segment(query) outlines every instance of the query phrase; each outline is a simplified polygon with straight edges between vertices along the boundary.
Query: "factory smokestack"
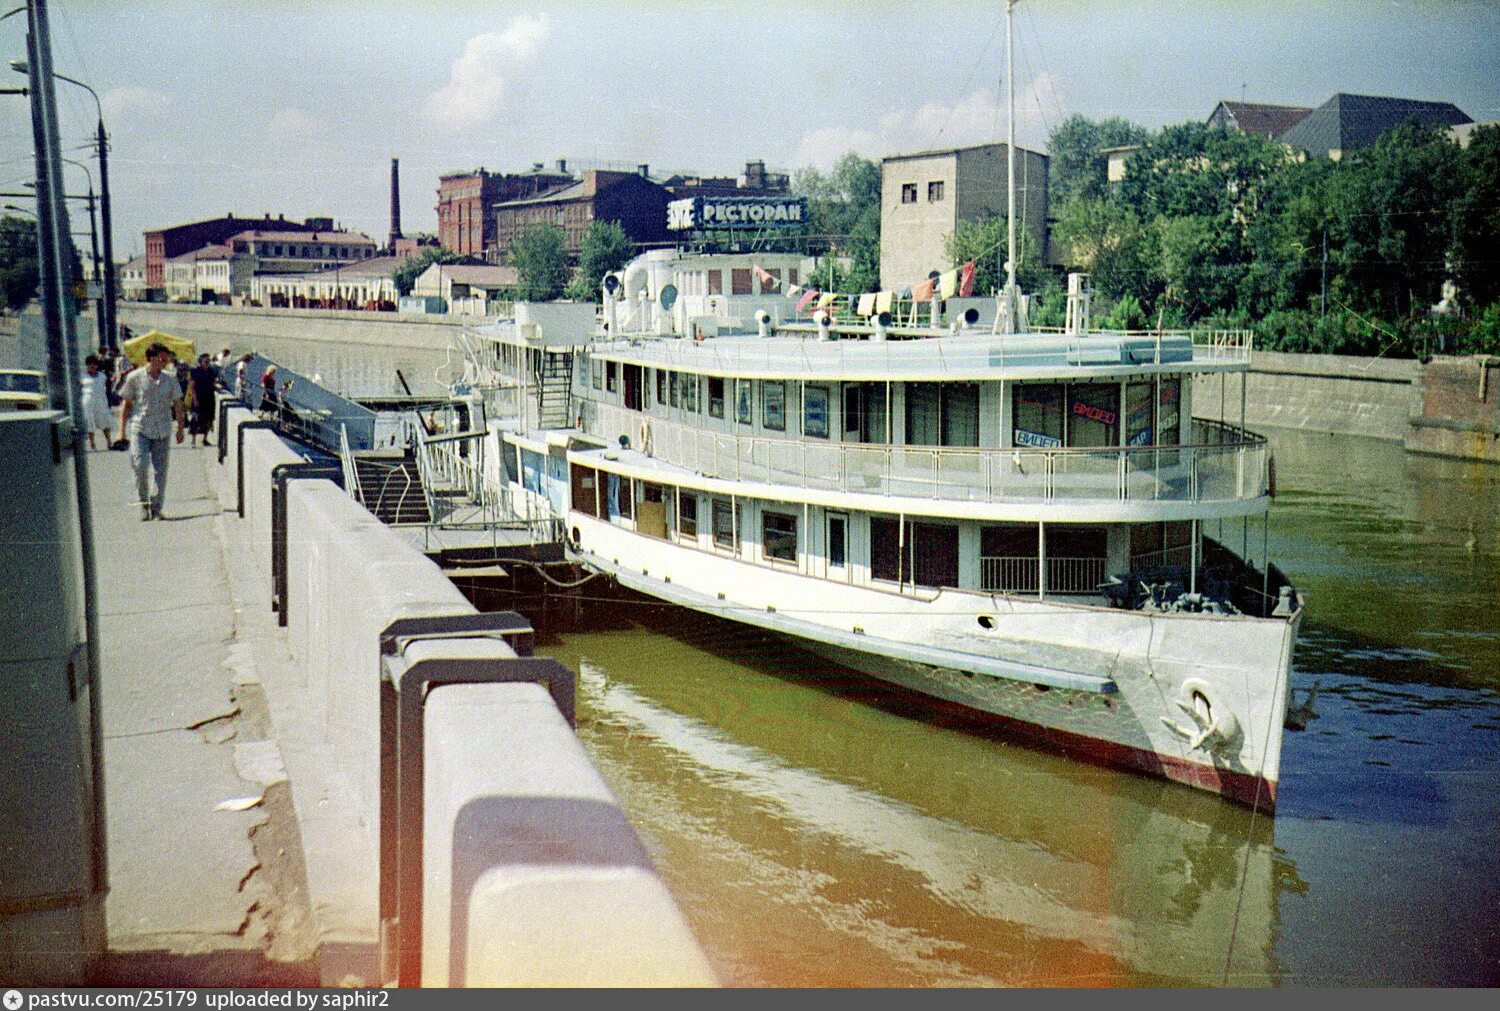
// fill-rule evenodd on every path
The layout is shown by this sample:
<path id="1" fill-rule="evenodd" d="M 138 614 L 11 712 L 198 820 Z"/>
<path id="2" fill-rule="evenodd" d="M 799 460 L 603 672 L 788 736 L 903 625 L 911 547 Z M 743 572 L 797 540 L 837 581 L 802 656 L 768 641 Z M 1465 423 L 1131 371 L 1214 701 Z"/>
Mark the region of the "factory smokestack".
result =
<path id="1" fill-rule="evenodd" d="M 397 240 L 402 238 L 400 219 L 399 175 L 399 158 L 392 158 L 391 163 L 390 196 L 390 222 L 389 251 L 393 256 L 396 251 Z"/>

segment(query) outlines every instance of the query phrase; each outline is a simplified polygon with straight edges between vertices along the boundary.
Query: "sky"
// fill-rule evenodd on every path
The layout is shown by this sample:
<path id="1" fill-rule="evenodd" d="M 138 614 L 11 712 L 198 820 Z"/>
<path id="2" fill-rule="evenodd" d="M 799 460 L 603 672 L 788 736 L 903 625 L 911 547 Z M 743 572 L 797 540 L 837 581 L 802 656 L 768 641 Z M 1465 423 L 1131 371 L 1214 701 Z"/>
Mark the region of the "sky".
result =
<path id="1" fill-rule="evenodd" d="M 388 232 L 389 159 L 400 157 L 403 230 L 436 231 L 435 192 L 440 173 L 476 167 L 516 171 L 566 158 L 571 168 L 649 165 L 653 176 L 684 170 L 733 176 L 754 158 L 779 171 L 827 167 L 849 150 L 870 157 L 1004 139 L 1005 40 L 1003 2 L 739 2 L 644 0 L 520 3 L 455 0 L 50 0 L 55 71 L 91 84 L 100 95 L 111 140 L 110 169 L 117 258 L 144 251 L 143 230 L 221 215 L 327 216 L 383 242 Z M 1500 120 L 1500 0 L 1195 0 L 1021 0 L 1014 13 L 1018 143 L 1044 151 L 1048 133 L 1069 115 L 1120 116 L 1149 127 L 1205 118 L 1222 98 L 1316 107 L 1338 91 L 1451 101 L 1478 121 Z M 0 96 L 0 190 L 17 190 L 32 176 L 29 114 L 24 99 Z M 83 89 L 58 83 L 63 145 L 81 162 L 96 121 L 95 103 Z M 24 16 L 0 22 L 0 50 L 24 58 Z M 83 192 L 82 170 L 68 167 L 70 191 Z"/>

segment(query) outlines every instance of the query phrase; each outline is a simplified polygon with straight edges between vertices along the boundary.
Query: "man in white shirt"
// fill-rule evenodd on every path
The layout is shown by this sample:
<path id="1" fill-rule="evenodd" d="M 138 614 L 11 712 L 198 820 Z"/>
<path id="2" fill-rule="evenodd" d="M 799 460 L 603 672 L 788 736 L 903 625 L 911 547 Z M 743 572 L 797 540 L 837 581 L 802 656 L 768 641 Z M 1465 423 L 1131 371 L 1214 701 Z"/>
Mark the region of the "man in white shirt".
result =
<path id="1" fill-rule="evenodd" d="M 165 346 L 157 342 L 147 350 L 147 366 L 133 370 L 121 387 L 120 429 L 129 435 L 131 460 L 135 475 L 142 520 L 159 519 L 164 501 L 173 423 L 175 419 L 175 442 L 182 443 L 184 436 L 185 416 L 181 388 L 174 373 L 167 368 L 172 359 L 172 352 Z M 155 494 L 148 497 L 148 475 L 154 470 Z"/>

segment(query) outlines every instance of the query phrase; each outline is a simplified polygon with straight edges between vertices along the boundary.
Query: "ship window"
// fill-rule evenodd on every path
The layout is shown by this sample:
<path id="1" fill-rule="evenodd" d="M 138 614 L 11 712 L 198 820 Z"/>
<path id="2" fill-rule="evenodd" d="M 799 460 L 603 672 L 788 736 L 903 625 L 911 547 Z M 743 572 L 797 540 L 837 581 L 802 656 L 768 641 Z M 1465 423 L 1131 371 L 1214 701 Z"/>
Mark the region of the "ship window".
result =
<path id="1" fill-rule="evenodd" d="M 699 389 L 700 377 L 695 374 L 683 374 L 680 376 L 683 387 L 683 406 L 685 410 L 695 412 L 699 411 Z"/>
<path id="2" fill-rule="evenodd" d="M 879 517 L 870 517 L 870 560 L 872 577 L 877 580 L 896 581 L 900 576 L 900 535 L 898 522 L 895 518 Z"/>
<path id="3" fill-rule="evenodd" d="M 639 411 L 643 408 L 642 397 L 642 370 L 639 365 L 625 364 L 623 368 L 624 388 L 624 405 L 627 409 Z"/>
<path id="4" fill-rule="evenodd" d="M 795 563 L 797 559 L 797 520 L 795 516 L 771 512 L 762 512 L 762 548 L 763 556 L 768 559 Z"/>
<path id="5" fill-rule="evenodd" d="M 667 389 L 667 382 L 668 374 L 667 370 L 657 369 L 655 372 L 656 394 L 656 400 L 658 404 L 665 405 L 668 403 Z"/>
<path id="6" fill-rule="evenodd" d="M 958 527 L 952 524 L 912 522 L 906 524 L 904 545 L 896 518 L 872 517 L 870 521 L 872 576 L 876 579 L 906 582 L 929 587 L 952 587 L 958 584 Z"/>
<path id="7" fill-rule="evenodd" d="M 799 278 L 798 269 L 794 267 L 788 268 L 787 275 L 787 283 L 790 285 L 794 285 L 799 283 Z"/>
<path id="8" fill-rule="evenodd" d="M 1063 388 L 1059 383 L 1043 384 L 1023 384 L 1015 386 L 1013 394 L 1013 427 L 1014 445 L 1021 447 L 1053 448 L 1061 446 L 1064 428 L 1063 403 Z"/>
<path id="9" fill-rule="evenodd" d="M 670 396 L 670 406 L 674 408 L 680 407 L 681 403 L 681 376 L 674 372 L 668 372 L 668 385 Z"/>
<path id="10" fill-rule="evenodd" d="M 594 389 L 599 390 L 603 388 L 603 362 L 596 360 L 591 363 L 591 384 Z"/>
<path id="11" fill-rule="evenodd" d="M 750 268 L 731 268 L 731 295 L 747 295 L 752 294 L 752 276 Z"/>
<path id="12" fill-rule="evenodd" d="M 1152 402 L 1153 382 L 1130 382 L 1126 388 L 1125 408 L 1126 428 L 1126 445 L 1131 446 L 1143 446 L 1152 444 L 1153 426 L 1153 406 Z"/>
<path id="13" fill-rule="evenodd" d="M 815 386 L 809 385 L 804 388 L 803 432 L 805 436 L 826 439 L 829 435 L 829 389 L 825 386 Z"/>
<path id="14" fill-rule="evenodd" d="M 713 295 L 720 295 L 723 293 L 722 274 L 721 270 L 709 270 L 706 275 L 708 284 L 707 287 L 708 294 Z"/>
<path id="15" fill-rule="evenodd" d="M 832 516 L 828 517 L 828 532 L 827 557 L 828 565 L 832 568 L 842 569 L 846 566 L 847 548 L 847 522 L 844 516 Z"/>
<path id="16" fill-rule="evenodd" d="M 696 537 L 698 532 L 697 497 L 695 493 L 684 491 L 679 493 L 678 523 L 678 531 L 681 536 Z"/>
<path id="17" fill-rule="evenodd" d="M 617 363 L 613 361 L 607 361 L 605 364 L 605 385 L 608 392 L 616 392 L 618 387 Z"/>
<path id="18" fill-rule="evenodd" d="M 1179 445 L 1182 441 L 1180 427 L 1180 396 L 1181 380 L 1175 379 L 1161 379 L 1157 415 L 1157 445 Z"/>
<path id="19" fill-rule="evenodd" d="M 901 195 L 901 200 L 902 204 L 915 204 L 917 201 L 917 183 L 906 183 L 902 184 Z"/>
<path id="20" fill-rule="evenodd" d="M 844 442 L 881 443 L 890 442 L 887 412 L 888 384 L 875 382 L 847 383 L 843 385 L 843 402 Z"/>
<path id="21" fill-rule="evenodd" d="M 784 432 L 786 426 L 785 409 L 785 381 L 762 381 L 762 421 L 765 429 Z"/>
<path id="22" fill-rule="evenodd" d="M 1070 384 L 1066 444 L 1074 447 L 1103 448 L 1118 446 L 1119 398 L 1119 386 L 1113 383 Z"/>
<path id="23" fill-rule="evenodd" d="M 617 515 L 625 519 L 630 519 L 633 515 L 633 482 L 630 478 L 609 474 L 609 485 L 611 496 L 616 508 L 612 511 L 612 515 Z"/>
<path id="24" fill-rule="evenodd" d="M 715 498 L 712 502 L 712 515 L 713 541 L 716 546 L 732 550 L 735 546 L 735 526 L 733 509 L 729 501 Z"/>
<path id="25" fill-rule="evenodd" d="M 713 417 L 722 419 L 725 415 L 724 397 L 725 393 L 725 379 L 718 377 L 709 377 L 707 381 L 708 389 L 708 413 Z"/>
<path id="26" fill-rule="evenodd" d="M 906 383 L 906 443 L 912 445 L 978 446 L 979 409 L 978 386 L 972 383 Z"/>
<path id="27" fill-rule="evenodd" d="M 571 468 L 571 503 L 573 509 L 597 517 L 599 513 L 599 504 L 597 494 L 597 471 L 591 468 L 574 465 Z"/>
<path id="28" fill-rule="evenodd" d="M 736 418 L 739 423 L 748 425 L 752 423 L 752 396 L 751 381 L 746 379 L 738 379 L 736 383 L 737 402 L 736 407 Z"/>

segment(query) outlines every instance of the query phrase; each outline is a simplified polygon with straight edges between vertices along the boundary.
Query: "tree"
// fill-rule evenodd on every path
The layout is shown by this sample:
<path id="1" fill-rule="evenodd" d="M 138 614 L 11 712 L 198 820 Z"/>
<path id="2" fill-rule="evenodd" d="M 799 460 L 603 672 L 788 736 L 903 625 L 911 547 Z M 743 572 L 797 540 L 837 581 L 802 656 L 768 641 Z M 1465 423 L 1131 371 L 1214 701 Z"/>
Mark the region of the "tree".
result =
<path id="1" fill-rule="evenodd" d="M 510 246 L 510 257 L 518 272 L 519 278 L 517 297 L 523 301 L 545 301 L 557 299 L 563 295 L 571 275 L 563 232 L 553 224 L 531 225 L 517 235 Z"/>
<path id="2" fill-rule="evenodd" d="M 1052 234 L 1061 251 L 1065 266 L 1090 274 L 1093 288 L 1108 298 L 1119 298 L 1126 294 L 1138 295 L 1145 290 L 1147 246 L 1145 229 L 1133 210 L 1121 203 L 1104 199 L 1077 197 L 1062 205 Z"/>
<path id="3" fill-rule="evenodd" d="M 1098 122 L 1076 114 L 1067 118 L 1053 131 L 1048 140 L 1050 201 L 1059 206 L 1072 199 L 1102 199 L 1108 195 L 1107 168 L 1108 159 L 1103 149 L 1144 143 L 1151 134 L 1147 129 L 1114 116 Z"/>
<path id="4" fill-rule="evenodd" d="M 850 269 L 830 279 L 831 265 L 822 264 L 809 280 L 809 284 L 849 291 L 872 291 L 879 285 L 881 168 L 877 163 L 849 151 L 826 175 L 813 168 L 799 170 L 793 178 L 792 191 L 808 198 L 807 234 L 811 236 L 813 249 L 849 259 Z"/>
<path id="5" fill-rule="evenodd" d="M 581 245 L 578 274 L 567 290 L 569 297 L 579 300 L 599 300 L 604 275 L 624 267 L 634 255 L 634 247 L 619 222 L 594 220 L 584 234 Z"/>
<path id="6" fill-rule="evenodd" d="M 405 296 L 410 294 L 418 277 L 434 263 L 449 263 L 466 261 L 465 257 L 451 252 L 440 247 L 426 247 L 418 255 L 405 259 L 392 270 L 392 278 L 399 294 Z"/>
<path id="7" fill-rule="evenodd" d="M 985 216 L 961 222 L 944 244 L 951 265 L 955 267 L 974 259 L 976 265 L 974 290 L 976 294 L 989 295 L 996 293 L 1003 282 L 1001 264 L 1008 247 L 1007 218 L 1000 216 Z M 1029 229 L 1017 228 L 1017 283 L 1023 292 L 1040 292 L 1051 279 L 1051 273 L 1036 254 L 1034 241 Z"/>
<path id="8" fill-rule="evenodd" d="M 1500 127 L 1487 125 L 1476 129 L 1461 156 L 1461 191 L 1454 210 L 1453 278 L 1457 284 L 1462 302 L 1469 307 L 1493 306 L 1500 301 Z M 1495 312 L 1490 313 L 1489 333 L 1494 333 Z"/>
<path id="9" fill-rule="evenodd" d="M 40 267 L 35 224 L 23 217 L 7 215 L 0 219 L 0 286 L 6 308 L 16 310 L 23 308 L 36 294 L 40 281 Z"/>

